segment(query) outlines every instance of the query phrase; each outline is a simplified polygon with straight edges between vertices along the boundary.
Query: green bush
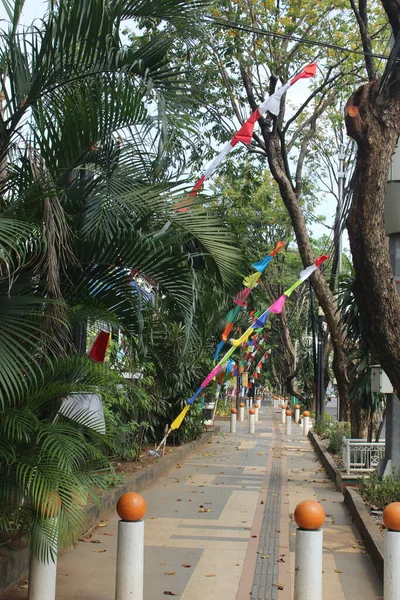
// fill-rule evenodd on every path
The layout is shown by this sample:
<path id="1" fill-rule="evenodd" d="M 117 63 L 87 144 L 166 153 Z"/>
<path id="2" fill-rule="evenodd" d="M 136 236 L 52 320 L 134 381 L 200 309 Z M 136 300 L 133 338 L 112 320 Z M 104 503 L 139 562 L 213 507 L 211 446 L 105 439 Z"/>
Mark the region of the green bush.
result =
<path id="1" fill-rule="evenodd" d="M 334 421 L 331 415 L 324 414 L 323 416 L 316 420 L 313 430 L 323 439 L 327 439 L 328 443 L 327 450 L 333 454 L 340 454 L 342 449 L 343 437 L 351 438 L 351 426 L 349 422 L 342 422 Z"/>
<path id="2" fill-rule="evenodd" d="M 313 428 L 314 430 L 319 436 L 324 437 L 326 433 L 332 425 L 333 423 L 333 419 L 332 415 L 324 414 L 316 420 Z"/>
<path id="3" fill-rule="evenodd" d="M 372 473 L 370 477 L 361 479 L 359 483 L 359 491 L 364 500 L 378 510 L 382 510 L 390 503 L 400 501 L 400 477 L 388 476 L 381 480 L 377 477 L 376 473 Z"/>

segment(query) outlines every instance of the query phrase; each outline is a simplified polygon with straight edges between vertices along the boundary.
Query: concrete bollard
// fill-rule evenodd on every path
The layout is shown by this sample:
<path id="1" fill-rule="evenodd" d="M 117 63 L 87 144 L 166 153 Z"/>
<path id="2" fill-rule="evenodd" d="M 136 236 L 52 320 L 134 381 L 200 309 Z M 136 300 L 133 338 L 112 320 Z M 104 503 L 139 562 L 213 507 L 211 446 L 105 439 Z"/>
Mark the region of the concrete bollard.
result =
<path id="1" fill-rule="evenodd" d="M 303 434 L 304 436 L 308 436 L 308 434 L 310 427 L 309 420 L 310 414 L 308 411 L 304 411 L 303 414 Z"/>
<path id="2" fill-rule="evenodd" d="M 58 517 L 56 516 L 59 512 L 61 507 L 61 498 L 57 492 L 51 492 L 49 498 L 41 503 L 37 512 L 48 520 L 47 526 L 53 530 L 54 546 L 52 547 L 53 555 L 53 560 L 50 556 L 48 560 L 42 561 L 32 553 L 30 560 L 29 576 L 28 600 L 55 600 L 56 596 L 57 553 L 58 523 Z"/>
<path id="3" fill-rule="evenodd" d="M 282 404 L 281 407 L 281 423 L 284 424 L 286 423 L 286 405 Z"/>
<path id="4" fill-rule="evenodd" d="M 384 600 L 400 600 L 400 571 L 399 567 L 400 563 L 400 502 L 395 502 L 388 505 L 383 512 L 383 521 L 386 529 L 384 537 Z"/>
<path id="5" fill-rule="evenodd" d="M 122 495 L 119 499 L 117 505 L 117 512 L 121 519 L 118 524 L 117 562 L 116 569 L 116 583 L 115 600 L 143 600 L 144 558 L 144 521 L 141 520 L 146 511 L 146 504 L 144 498 L 138 494 L 133 492 L 129 492 Z"/>
<path id="6" fill-rule="evenodd" d="M 295 568 L 294 591 L 294 600 L 322 600 L 322 568 L 323 546 L 323 533 L 321 527 L 325 519 L 325 514 L 323 508 L 318 502 L 311 500 L 306 500 L 297 505 L 294 516 L 298 528 L 296 532 Z"/>
<path id="7" fill-rule="evenodd" d="M 296 404 L 298 405 L 295 405 L 295 415 L 294 419 L 296 424 L 299 422 L 300 418 L 300 405 Z"/>
<path id="8" fill-rule="evenodd" d="M 291 410 L 287 410 L 286 413 L 286 435 L 291 435 L 292 416 L 292 414 Z"/>
<path id="9" fill-rule="evenodd" d="M 251 434 L 255 434 L 255 410 L 254 408 L 250 408 L 249 411 L 249 433 Z"/>
<path id="10" fill-rule="evenodd" d="M 259 403 L 257 403 L 253 405 L 253 407 L 255 411 L 255 422 L 257 423 L 259 419 L 258 417 L 259 409 L 260 406 Z"/>
<path id="11" fill-rule="evenodd" d="M 237 414 L 237 410 L 236 408 L 232 408 L 231 410 L 230 429 L 230 433 L 236 433 Z"/>
<path id="12" fill-rule="evenodd" d="M 239 422 L 244 422 L 245 414 L 245 403 L 240 403 L 239 408 Z"/>

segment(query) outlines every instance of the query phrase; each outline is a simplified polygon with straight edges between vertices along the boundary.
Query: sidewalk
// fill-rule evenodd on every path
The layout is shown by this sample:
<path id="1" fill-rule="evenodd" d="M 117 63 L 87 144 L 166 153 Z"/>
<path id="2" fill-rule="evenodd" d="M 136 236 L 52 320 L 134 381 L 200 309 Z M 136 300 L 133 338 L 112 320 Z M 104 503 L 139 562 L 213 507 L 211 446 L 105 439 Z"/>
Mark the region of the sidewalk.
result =
<path id="1" fill-rule="evenodd" d="M 293 423 L 293 433 L 287 439 L 280 423 L 280 412 L 265 404 L 260 413 L 255 436 L 248 434 L 248 422 L 238 424 L 238 434 L 229 434 L 229 422 L 221 422 L 221 433 L 198 452 L 194 453 L 143 493 L 147 503 L 145 569 L 145 600 L 155 600 L 171 594 L 183 600 L 201 600 L 215 598 L 219 600 L 291 600 L 293 596 L 295 526 L 292 517 L 296 504 L 305 499 L 317 499 L 322 503 L 327 516 L 324 528 L 324 551 L 323 600 L 375 600 L 382 597 L 382 590 L 372 565 L 362 546 L 339 493 L 322 470 L 308 440 L 301 435 L 301 429 Z M 94 532 L 89 543 L 81 542 L 62 557 L 58 563 L 57 600 L 114 600 L 117 515 Z M 26 600 L 28 590 L 16 588 L 3 596 L 1 600 Z"/>

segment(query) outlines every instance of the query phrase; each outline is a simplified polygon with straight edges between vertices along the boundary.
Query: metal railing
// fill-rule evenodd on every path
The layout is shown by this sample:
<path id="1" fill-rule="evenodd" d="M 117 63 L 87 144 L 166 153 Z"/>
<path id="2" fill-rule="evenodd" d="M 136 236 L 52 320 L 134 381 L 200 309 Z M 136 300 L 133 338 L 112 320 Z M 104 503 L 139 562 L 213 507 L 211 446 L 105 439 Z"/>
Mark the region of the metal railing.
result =
<path id="1" fill-rule="evenodd" d="M 342 457 L 343 463 L 347 474 L 354 472 L 371 472 L 375 470 L 380 460 L 384 458 L 385 452 L 385 441 L 383 440 L 379 442 L 367 442 L 367 440 L 359 439 L 351 439 L 343 438 Z"/>

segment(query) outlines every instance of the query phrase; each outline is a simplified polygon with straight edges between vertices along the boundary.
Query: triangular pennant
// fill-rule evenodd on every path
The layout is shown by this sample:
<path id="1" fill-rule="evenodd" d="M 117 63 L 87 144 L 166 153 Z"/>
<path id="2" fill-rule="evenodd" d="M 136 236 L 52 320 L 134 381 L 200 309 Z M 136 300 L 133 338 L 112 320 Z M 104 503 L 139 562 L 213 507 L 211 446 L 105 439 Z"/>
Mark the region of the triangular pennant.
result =
<path id="1" fill-rule="evenodd" d="M 190 408 L 190 404 L 187 404 L 176 418 L 171 425 L 171 429 L 174 430 L 178 429 L 180 426 Z"/>

